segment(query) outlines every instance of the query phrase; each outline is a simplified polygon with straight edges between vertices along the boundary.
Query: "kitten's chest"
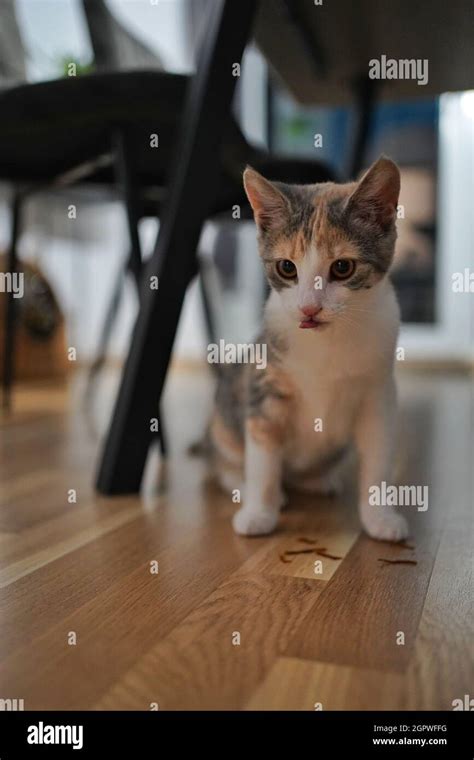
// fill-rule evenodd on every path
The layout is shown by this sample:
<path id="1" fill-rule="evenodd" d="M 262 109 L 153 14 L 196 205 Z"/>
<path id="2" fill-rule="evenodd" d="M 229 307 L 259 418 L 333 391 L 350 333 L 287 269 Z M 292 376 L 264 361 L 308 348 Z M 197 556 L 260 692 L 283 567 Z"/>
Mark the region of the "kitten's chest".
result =
<path id="1" fill-rule="evenodd" d="M 348 373 L 345 364 L 335 361 L 334 351 L 331 363 L 326 357 L 295 357 L 292 365 L 290 360 L 288 367 L 291 374 L 295 389 L 294 408 L 286 446 L 286 461 L 294 470 L 304 470 L 312 467 L 317 460 L 325 458 L 333 452 L 344 447 L 351 441 L 355 415 L 360 402 L 364 386 L 363 377 L 353 373 Z"/>

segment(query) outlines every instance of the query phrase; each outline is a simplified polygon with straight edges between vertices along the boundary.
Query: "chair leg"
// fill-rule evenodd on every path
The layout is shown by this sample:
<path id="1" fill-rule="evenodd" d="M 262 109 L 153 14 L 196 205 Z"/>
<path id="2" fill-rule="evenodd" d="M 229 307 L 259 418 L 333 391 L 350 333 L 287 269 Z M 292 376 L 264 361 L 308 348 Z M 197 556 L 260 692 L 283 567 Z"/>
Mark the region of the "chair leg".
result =
<path id="1" fill-rule="evenodd" d="M 94 382 L 105 364 L 108 346 L 119 308 L 123 289 L 124 274 L 127 270 L 131 271 L 138 288 L 140 280 L 142 265 L 142 256 L 138 230 L 139 215 L 138 206 L 138 188 L 134 177 L 133 166 L 133 159 L 131 155 L 131 150 L 125 129 L 118 128 L 113 136 L 113 142 L 116 176 L 124 201 L 131 249 L 125 267 L 119 270 L 110 301 L 103 324 L 96 357 L 89 371 L 86 388 L 86 396 L 92 392 Z"/>
<path id="2" fill-rule="evenodd" d="M 165 421 L 163 411 L 161 406 L 158 413 L 159 426 L 158 424 L 159 430 L 156 435 L 161 454 L 163 458 L 166 458 L 168 453 L 167 436 Z"/>
<path id="3" fill-rule="evenodd" d="M 142 253 L 138 228 L 140 217 L 140 188 L 135 174 L 133 145 L 125 129 L 119 128 L 114 135 L 115 151 L 115 165 L 117 180 L 121 190 L 125 207 L 130 244 L 130 253 L 128 261 L 128 267 L 134 278 L 139 289 L 142 272 Z"/>
<path id="4" fill-rule="evenodd" d="M 16 325 L 17 309 L 13 291 L 11 287 L 5 298 L 4 351 L 2 385 L 2 406 L 7 411 L 11 409 L 11 397 L 14 373 Z M 12 204 L 12 231 L 10 245 L 7 257 L 7 264 L 6 271 L 13 276 L 18 267 L 17 249 L 18 239 L 20 231 L 22 206 L 23 198 L 20 192 L 15 192 Z"/>
<path id="5" fill-rule="evenodd" d="M 212 307 L 210 289 L 210 273 L 212 266 L 209 262 L 205 261 L 201 258 L 199 261 L 199 284 L 203 308 L 204 320 L 205 322 L 209 343 L 216 343 L 216 338 L 215 321 Z"/>
<path id="6" fill-rule="evenodd" d="M 215 0 L 197 71 L 189 90 L 182 119 L 182 130 L 178 143 L 168 202 L 162 220 L 157 243 L 142 284 L 140 309 L 98 473 L 97 488 L 101 493 L 131 493 L 139 491 L 151 439 L 150 422 L 163 388 L 179 318 L 187 286 L 197 270 L 196 252 L 203 224 L 211 210 L 218 184 L 219 168 L 219 149 L 236 82 L 231 66 L 241 59 L 258 3 L 253 0 Z M 151 289 L 149 276 L 159 278 L 159 291 Z"/>
<path id="7" fill-rule="evenodd" d="M 364 159 L 371 127 L 373 112 L 375 106 L 376 86 L 376 81 L 365 77 L 356 84 L 357 108 L 357 116 L 358 122 L 350 160 L 348 179 L 350 180 L 355 179 L 362 169 L 364 165 Z"/>
<path id="8" fill-rule="evenodd" d="M 116 163 L 115 161 L 117 179 L 122 191 L 126 213 L 128 230 L 131 248 L 127 266 L 135 281 L 139 299 L 143 264 L 143 259 L 139 234 L 140 208 L 140 189 L 135 170 L 133 143 L 124 128 L 118 128 L 114 137 Z M 158 413 L 158 431 L 155 435 L 158 440 L 161 454 L 164 458 L 167 453 L 166 435 L 162 409 Z"/>

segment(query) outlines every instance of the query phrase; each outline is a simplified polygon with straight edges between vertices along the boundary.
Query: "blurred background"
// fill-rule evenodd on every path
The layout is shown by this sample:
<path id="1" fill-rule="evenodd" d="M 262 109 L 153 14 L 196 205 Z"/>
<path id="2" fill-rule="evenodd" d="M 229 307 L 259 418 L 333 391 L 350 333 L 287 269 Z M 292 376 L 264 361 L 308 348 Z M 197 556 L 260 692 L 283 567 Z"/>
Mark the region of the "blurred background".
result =
<path id="1" fill-rule="evenodd" d="M 473 297 L 452 293 L 452 274 L 472 265 L 474 232 L 472 211 L 474 151 L 474 90 L 427 95 L 422 85 L 409 97 L 385 98 L 371 102 L 370 118 L 357 167 L 360 171 L 383 152 L 398 162 L 403 172 L 399 233 L 393 277 L 399 295 L 404 323 L 400 341 L 407 360 L 469 363 L 473 357 Z M 0 80 L 3 91 L 24 82 L 42 82 L 69 76 L 73 63 L 77 78 L 92 72 L 141 68 L 187 74 L 194 72 L 201 34 L 205 30 L 206 0 L 94 0 L 0 0 Z M 38 330 L 24 308 L 19 309 L 25 333 L 20 336 L 17 370 L 18 378 L 64 370 L 66 365 L 57 355 L 53 363 L 32 359 L 30 365 L 25 356 L 39 340 L 44 353 L 46 344 L 75 346 L 79 363 L 88 365 L 96 359 L 107 310 L 128 254 L 128 234 L 123 202 L 109 186 L 108 192 L 71 186 L 65 194 L 45 184 L 25 199 L 17 250 L 22 261 L 30 262 L 46 280 L 57 307 L 56 318 L 46 318 L 51 335 Z M 346 179 L 354 174 L 354 147 L 360 115 L 355 99 L 331 95 L 332 105 L 324 103 L 324 93 L 315 92 L 315 103 L 308 103 L 308 94 L 284 83 L 285 55 L 282 49 L 280 71 L 270 42 L 271 61 L 262 54 L 266 39 L 260 47 L 253 41 L 246 48 L 233 109 L 247 141 L 277 154 L 324 163 L 336 177 Z M 228 213 L 226 219 L 207 223 L 201 246 L 207 273 L 207 285 L 216 333 L 229 340 L 247 340 L 257 328 L 262 304 L 263 287 L 252 222 L 236 224 Z M 208 340 L 200 286 L 195 282 L 188 291 L 174 355 L 186 360 L 203 360 Z M 123 360 L 137 308 L 137 297 L 133 282 L 125 278 L 110 333 L 106 359 L 112 362 Z M 11 236 L 12 218 L 12 182 L 4 175 L 0 195 L 0 247 L 6 253 Z M 160 221 L 150 217 L 139 220 L 139 230 L 144 258 L 151 252 Z M 78 209 L 76 218 L 71 219 L 67 209 L 72 202 Z M 22 112 L 23 119 L 35 120 L 35 112 Z"/>

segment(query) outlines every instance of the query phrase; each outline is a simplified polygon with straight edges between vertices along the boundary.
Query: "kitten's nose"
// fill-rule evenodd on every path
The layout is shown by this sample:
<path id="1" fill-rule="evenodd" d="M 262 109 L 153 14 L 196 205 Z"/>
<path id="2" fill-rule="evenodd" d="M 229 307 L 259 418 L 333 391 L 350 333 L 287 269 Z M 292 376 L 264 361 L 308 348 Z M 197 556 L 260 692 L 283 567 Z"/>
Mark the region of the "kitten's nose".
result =
<path id="1" fill-rule="evenodd" d="M 302 313 L 306 316 L 309 317 L 313 317 L 317 315 L 322 309 L 322 306 L 317 306 L 313 305 L 311 306 L 305 306 L 301 308 Z"/>

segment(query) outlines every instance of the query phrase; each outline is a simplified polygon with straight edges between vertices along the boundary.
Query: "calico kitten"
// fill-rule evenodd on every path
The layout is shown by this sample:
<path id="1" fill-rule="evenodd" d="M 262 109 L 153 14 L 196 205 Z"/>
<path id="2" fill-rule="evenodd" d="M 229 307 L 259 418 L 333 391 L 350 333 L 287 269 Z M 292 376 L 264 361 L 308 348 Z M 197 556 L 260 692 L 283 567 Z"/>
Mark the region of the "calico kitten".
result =
<path id="1" fill-rule="evenodd" d="M 359 472 L 359 514 L 366 533 L 377 539 L 400 540 L 407 535 L 407 521 L 390 507 L 369 504 L 369 487 L 390 480 L 396 409 L 393 363 L 399 325 L 399 309 L 387 273 L 393 257 L 396 234 L 396 214 L 400 185 L 399 169 L 391 160 L 381 157 L 357 183 L 300 186 L 268 181 L 250 167 L 244 172 L 244 185 L 257 224 L 259 249 L 271 290 L 265 309 L 262 333 L 258 340 L 267 345 L 267 365 L 264 370 L 248 363 L 222 367 L 210 432 L 220 482 L 229 489 L 241 488 L 240 479 L 244 473 L 243 505 L 233 517 L 234 531 L 246 535 L 268 534 L 276 527 L 286 484 L 323 493 L 338 491 L 351 451 L 357 451 Z"/>

